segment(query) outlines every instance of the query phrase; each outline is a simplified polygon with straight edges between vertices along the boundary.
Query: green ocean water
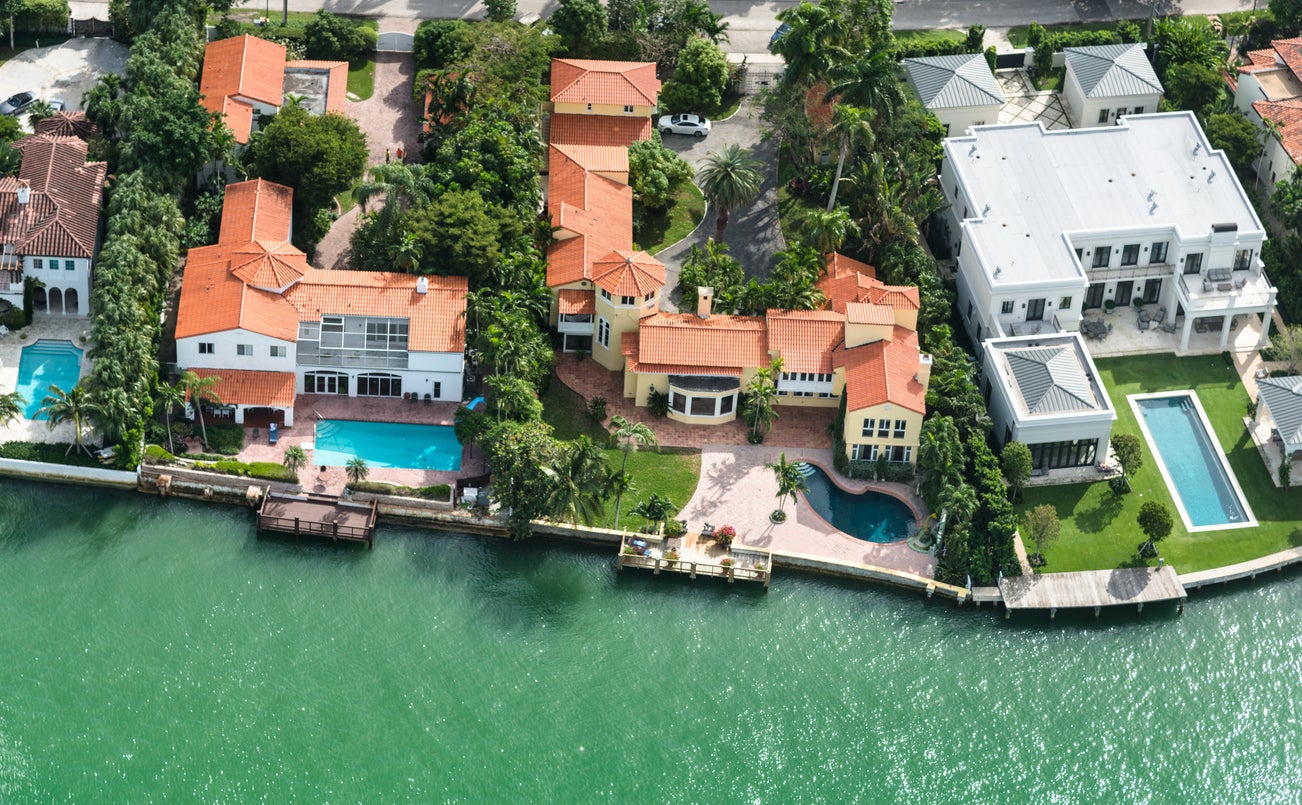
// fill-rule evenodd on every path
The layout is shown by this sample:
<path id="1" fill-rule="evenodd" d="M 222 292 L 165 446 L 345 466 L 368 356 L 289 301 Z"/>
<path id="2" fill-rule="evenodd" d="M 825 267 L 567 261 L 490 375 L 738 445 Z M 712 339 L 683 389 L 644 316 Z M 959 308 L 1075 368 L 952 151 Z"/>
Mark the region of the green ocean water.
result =
<path id="1" fill-rule="evenodd" d="M 1302 680 L 1302 574 L 1198 596 L 1179 617 L 1171 609 L 1093 618 L 1013 618 L 780 571 L 770 593 L 614 572 L 610 553 L 542 543 L 516 544 L 384 527 L 373 550 L 256 538 L 248 510 L 56 486 L 0 482 L 0 802 L 527 802 L 1296 802 L 1302 799 L 1302 734 L 1297 719 Z"/>

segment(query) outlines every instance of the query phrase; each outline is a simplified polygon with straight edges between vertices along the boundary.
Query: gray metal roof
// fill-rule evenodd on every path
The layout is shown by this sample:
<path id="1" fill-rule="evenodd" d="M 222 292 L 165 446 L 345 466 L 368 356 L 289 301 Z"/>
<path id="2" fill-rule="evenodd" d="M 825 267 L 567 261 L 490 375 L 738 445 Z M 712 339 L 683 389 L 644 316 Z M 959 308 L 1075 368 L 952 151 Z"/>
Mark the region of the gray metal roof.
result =
<path id="1" fill-rule="evenodd" d="M 1302 444 L 1302 376 L 1291 376 L 1287 377 L 1271 377 L 1258 381 L 1259 399 L 1265 401 L 1271 417 L 1285 442 L 1291 445 Z"/>
<path id="2" fill-rule="evenodd" d="M 978 53 L 904 59 L 904 64 L 910 81 L 923 105 L 929 109 L 1002 105 L 1005 101 L 999 86 L 983 55 Z"/>
<path id="3" fill-rule="evenodd" d="M 1126 44 L 1065 48 L 1067 69 L 1075 74 L 1086 97 L 1094 98 L 1142 95 L 1163 92 L 1163 88 L 1145 54 L 1145 45 L 1137 43 Z"/>
<path id="4" fill-rule="evenodd" d="M 1010 369 L 1029 412 L 1035 414 L 1048 414 L 1101 409 L 1089 382 L 1071 344 L 1006 350 L 1005 354 Z"/>

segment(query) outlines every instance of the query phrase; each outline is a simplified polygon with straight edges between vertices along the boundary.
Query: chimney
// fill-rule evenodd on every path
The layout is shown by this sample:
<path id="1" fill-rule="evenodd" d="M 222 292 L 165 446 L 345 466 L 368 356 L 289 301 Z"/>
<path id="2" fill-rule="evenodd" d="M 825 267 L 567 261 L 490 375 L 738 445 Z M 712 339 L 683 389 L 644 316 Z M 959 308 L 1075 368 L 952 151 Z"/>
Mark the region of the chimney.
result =
<path id="1" fill-rule="evenodd" d="M 422 276 L 417 278 L 416 288 L 416 292 L 420 294 L 427 294 L 429 286 L 428 277 Z"/>
<path id="2" fill-rule="evenodd" d="M 17 198 L 19 203 L 25 205 L 29 203 L 30 199 L 30 183 L 26 180 L 18 180 Z"/>
<path id="3" fill-rule="evenodd" d="M 924 389 L 928 389 L 933 360 L 931 355 L 923 353 L 919 353 L 919 369 L 914 378 L 922 385 Z"/>
<path id="4" fill-rule="evenodd" d="M 702 319 L 709 318 L 712 312 L 713 287 L 701 286 L 698 289 L 697 313 Z"/>

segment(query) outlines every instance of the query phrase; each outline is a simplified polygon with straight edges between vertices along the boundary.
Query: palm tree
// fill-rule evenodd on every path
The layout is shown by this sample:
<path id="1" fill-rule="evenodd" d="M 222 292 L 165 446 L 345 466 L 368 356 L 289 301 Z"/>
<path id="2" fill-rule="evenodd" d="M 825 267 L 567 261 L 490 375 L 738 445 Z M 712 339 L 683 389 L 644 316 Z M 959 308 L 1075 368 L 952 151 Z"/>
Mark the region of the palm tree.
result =
<path id="1" fill-rule="evenodd" d="M 205 401 L 221 405 L 222 401 L 217 394 L 215 389 L 221 378 L 217 376 L 199 376 L 192 370 L 188 370 L 182 375 L 181 384 L 188 398 L 194 406 L 200 422 L 204 448 L 208 449 L 208 442 L 206 434 L 206 425 L 203 415 L 202 405 Z"/>
<path id="2" fill-rule="evenodd" d="M 870 144 L 873 139 L 872 120 L 875 112 L 844 103 L 835 105 L 833 113 L 832 131 L 839 140 L 839 157 L 826 210 L 829 214 L 833 212 L 847 157 L 860 141 Z"/>
<path id="3" fill-rule="evenodd" d="M 621 446 L 623 457 L 618 475 L 627 479 L 626 470 L 629 453 L 643 446 L 658 446 L 658 441 L 653 431 L 642 422 L 631 423 L 621 415 L 615 415 L 611 420 L 611 427 L 614 437 Z M 617 497 L 613 528 L 618 529 L 621 509 L 623 488 L 619 488 L 616 492 Z"/>
<path id="4" fill-rule="evenodd" d="M 39 121 L 50 117 L 55 114 L 55 110 L 49 102 L 44 100 L 36 100 L 25 109 L 29 124 L 34 128 Z"/>
<path id="5" fill-rule="evenodd" d="M 652 493 L 648 499 L 640 503 L 630 512 L 635 516 L 639 516 L 650 521 L 657 527 L 678 511 L 678 507 L 665 497 Z"/>
<path id="6" fill-rule="evenodd" d="M 158 401 L 163 410 L 168 436 L 169 452 L 175 453 L 174 438 L 171 425 L 171 418 L 173 410 L 176 406 L 183 405 L 186 399 L 186 391 L 181 384 L 169 384 L 163 383 L 158 390 Z"/>
<path id="7" fill-rule="evenodd" d="M 550 466 L 542 467 L 543 471 L 552 481 L 545 507 L 550 516 L 560 518 L 566 522 L 591 524 L 594 518 L 602 514 L 609 489 L 609 478 L 601 449 L 584 434 L 575 439 Z"/>
<path id="8" fill-rule="evenodd" d="M 65 422 L 72 422 L 74 426 L 74 444 L 69 446 L 67 453 L 75 447 L 85 451 L 90 456 L 90 452 L 82 443 L 83 422 L 88 418 L 98 413 L 98 407 L 90 398 L 81 383 L 66 392 L 54 384 L 49 386 L 50 394 L 43 399 L 41 408 L 37 411 L 37 417 L 44 415 L 48 420 L 48 426 L 50 430 Z"/>
<path id="9" fill-rule="evenodd" d="M 771 366 L 760 368 L 747 386 L 747 399 L 750 410 L 749 415 L 752 421 L 754 438 L 758 441 L 761 426 L 767 429 L 777 415 L 774 406 L 777 395 L 777 380 L 782 370 L 782 358 L 773 360 Z"/>
<path id="10" fill-rule="evenodd" d="M 783 83 L 802 84 L 809 80 L 817 80 L 825 76 L 832 66 L 848 58 L 845 48 L 850 33 L 840 0 L 825 0 L 817 5 L 806 2 L 777 14 L 777 19 L 790 28 L 772 46 L 773 52 L 783 57 L 787 64 L 783 79 Z"/>
<path id="11" fill-rule="evenodd" d="M 410 232 L 403 232 L 399 240 L 390 241 L 387 247 L 387 256 L 398 272 L 411 273 L 423 255 L 423 245 L 417 236 Z"/>
<path id="12" fill-rule="evenodd" d="M 353 456 L 346 461 L 345 470 L 349 484 L 357 484 L 365 480 L 369 474 L 369 466 L 365 460 L 358 456 Z"/>
<path id="13" fill-rule="evenodd" d="M 899 79 L 899 66 L 892 51 L 879 49 L 836 66 L 832 71 L 832 83 L 825 96 L 825 102 L 836 102 L 876 111 L 878 120 L 883 123 L 890 123 L 895 110 L 903 104 L 904 96 Z"/>
<path id="14" fill-rule="evenodd" d="M 282 460 L 282 465 L 297 476 L 298 472 L 307 464 L 307 457 L 303 448 L 299 445 L 292 445 L 286 448 Z"/>
<path id="15" fill-rule="evenodd" d="M 759 194 L 763 179 L 760 163 L 751 157 L 751 152 L 735 144 L 729 144 L 721 150 L 707 154 L 697 175 L 697 183 L 708 202 L 716 208 L 716 241 L 722 242 L 731 211 L 751 202 Z"/>
<path id="16" fill-rule="evenodd" d="M 780 453 L 778 461 L 773 463 L 766 464 L 765 467 L 773 471 L 777 480 L 778 488 L 779 512 L 784 512 L 785 500 L 789 497 L 794 500 L 797 492 L 807 492 L 809 488 L 806 477 L 800 471 L 799 464 L 786 461 L 785 453 Z"/>
<path id="17" fill-rule="evenodd" d="M 802 222 L 806 242 L 815 247 L 820 255 L 838 251 L 847 239 L 860 233 L 859 227 L 845 208 L 839 207 L 830 211 L 812 210 L 807 213 Z"/>
<path id="18" fill-rule="evenodd" d="M 23 414 L 23 408 L 26 402 L 25 398 L 17 391 L 13 391 L 5 394 L 0 394 L 0 426 L 7 425 L 19 417 Z"/>

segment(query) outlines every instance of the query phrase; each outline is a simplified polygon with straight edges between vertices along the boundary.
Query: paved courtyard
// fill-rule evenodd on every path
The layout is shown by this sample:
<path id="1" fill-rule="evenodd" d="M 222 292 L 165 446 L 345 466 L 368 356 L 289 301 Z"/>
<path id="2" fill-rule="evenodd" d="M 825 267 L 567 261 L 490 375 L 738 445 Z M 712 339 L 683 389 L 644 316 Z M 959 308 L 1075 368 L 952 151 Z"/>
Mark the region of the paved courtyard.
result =
<path id="1" fill-rule="evenodd" d="M 43 100 L 62 99 L 68 112 L 79 109 L 84 94 L 92 88 L 102 75 L 109 73 L 125 75 L 128 48 L 112 39 L 71 39 L 63 44 L 25 50 L 0 65 L 0 97 L 7 97 L 21 91 L 32 91 Z M 25 128 L 29 128 L 24 114 L 21 121 Z"/>
<path id="2" fill-rule="evenodd" d="M 788 520 L 781 524 L 771 524 L 768 514 L 777 508 L 777 485 L 773 472 L 765 467 L 783 453 L 789 461 L 809 461 L 831 471 L 832 457 L 830 449 L 753 446 L 707 445 L 702 451 L 701 477 L 696 492 L 678 516 L 688 522 L 689 531 L 697 532 L 706 521 L 717 526 L 732 525 L 738 530 L 737 544 L 772 550 L 781 550 L 895 570 L 933 578 L 936 560 L 930 554 L 914 551 L 904 543 L 879 544 L 857 539 L 836 530 L 813 510 L 801 495 L 796 504 L 787 503 Z M 905 485 L 838 479 L 842 486 L 856 494 L 870 488 L 888 492 L 907 501 L 918 517 L 926 518 L 928 509 Z"/>
<path id="3" fill-rule="evenodd" d="M 996 78 L 1006 99 L 1005 105 L 1001 109 L 998 122 L 1002 124 L 1042 122 L 1046 130 L 1071 129 L 1071 121 L 1062 103 L 1060 94 L 1056 92 L 1043 92 L 1036 90 L 1025 70 L 1001 70 L 996 73 Z"/>

